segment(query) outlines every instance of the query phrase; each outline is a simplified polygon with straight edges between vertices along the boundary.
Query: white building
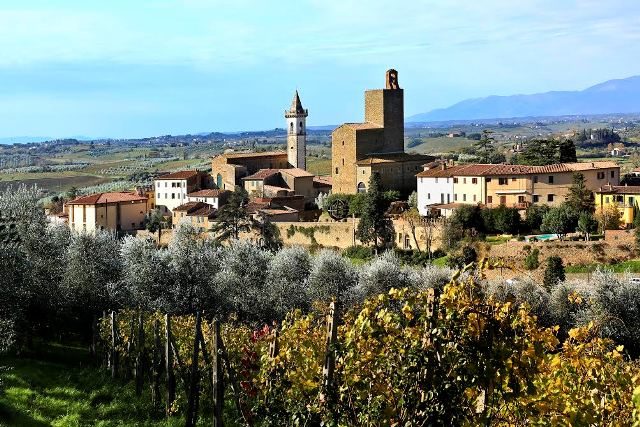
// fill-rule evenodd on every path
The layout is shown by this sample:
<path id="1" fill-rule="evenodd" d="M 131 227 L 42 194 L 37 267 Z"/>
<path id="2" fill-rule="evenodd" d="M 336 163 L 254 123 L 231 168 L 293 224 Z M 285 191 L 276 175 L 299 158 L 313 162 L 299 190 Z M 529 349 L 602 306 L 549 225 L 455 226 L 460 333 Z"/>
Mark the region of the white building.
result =
<path id="1" fill-rule="evenodd" d="M 226 202 L 226 199 L 231 192 L 226 190 L 212 189 L 203 189 L 187 194 L 187 202 L 202 202 L 212 206 L 217 210 L 222 205 Z"/>
<path id="2" fill-rule="evenodd" d="M 154 185 L 156 204 L 157 208 L 161 209 L 165 213 L 172 213 L 175 208 L 187 202 L 187 195 L 204 187 L 209 184 L 210 178 L 206 173 L 193 170 L 194 171 L 180 171 L 161 176 L 154 180 Z"/>
<path id="3" fill-rule="evenodd" d="M 423 216 L 427 215 L 429 210 L 428 206 L 454 203 L 454 181 L 453 174 L 448 171 L 446 165 L 441 165 L 423 171 L 417 174 L 417 200 L 419 213 Z"/>

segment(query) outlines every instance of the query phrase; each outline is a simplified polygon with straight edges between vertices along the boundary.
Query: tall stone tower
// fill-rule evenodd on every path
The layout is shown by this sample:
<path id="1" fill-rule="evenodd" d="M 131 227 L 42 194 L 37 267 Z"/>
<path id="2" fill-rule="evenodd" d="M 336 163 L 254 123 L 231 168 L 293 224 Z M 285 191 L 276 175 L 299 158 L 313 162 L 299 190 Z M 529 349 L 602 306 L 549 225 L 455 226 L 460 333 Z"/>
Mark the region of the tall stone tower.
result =
<path id="1" fill-rule="evenodd" d="M 287 120 L 287 145 L 288 161 L 291 166 L 295 168 L 306 169 L 306 118 L 308 115 L 308 110 L 304 109 L 301 103 L 297 90 L 296 90 L 290 109 L 284 113 Z"/>

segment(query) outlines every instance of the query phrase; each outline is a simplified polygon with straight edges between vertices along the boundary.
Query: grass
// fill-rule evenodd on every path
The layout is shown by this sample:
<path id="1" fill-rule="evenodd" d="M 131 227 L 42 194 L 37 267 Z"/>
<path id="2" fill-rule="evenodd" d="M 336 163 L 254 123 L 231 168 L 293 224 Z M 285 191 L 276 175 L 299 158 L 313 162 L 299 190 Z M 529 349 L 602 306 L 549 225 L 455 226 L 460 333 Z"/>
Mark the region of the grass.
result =
<path id="1" fill-rule="evenodd" d="M 514 237 L 510 235 L 499 235 L 497 236 L 487 236 L 486 238 L 486 242 L 491 245 L 495 245 L 504 243 L 509 241 Z"/>
<path id="2" fill-rule="evenodd" d="M 105 371 L 91 366 L 85 348 L 49 345 L 40 349 L 37 356 L 19 358 L 11 357 L 0 358 L 0 367 L 4 367 L 0 372 L 0 426 L 104 426 L 174 426 L 184 425 L 184 421 L 177 417 L 167 420 L 160 412 L 153 409 L 147 387 L 141 397 L 136 397 L 132 382 L 126 384 L 119 380 L 112 380 Z M 200 424 L 205 425 L 211 420 L 202 419 Z"/>
<path id="3" fill-rule="evenodd" d="M 317 175 L 331 175 L 331 168 L 332 166 L 331 159 L 324 159 L 316 157 L 307 157 L 307 170 L 311 173 Z"/>
<path id="4" fill-rule="evenodd" d="M 447 266 L 448 256 L 445 255 L 445 256 L 438 258 L 434 259 L 432 262 L 432 263 L 434 266 L 443 267 Z"/>
<path id="5" fill-rule="evenodd" d="M 577 265 L 565 266 L 565 273 L 590 273 L 594 271 L 599 267 L 603 268 L 608 269 L 616 273 L 623 273 L 627 272 L 634 273 L 640 273 L 640 259 L 635 259 L 626 261 L 616 264 L 603 264 L 597 263 Z"/>

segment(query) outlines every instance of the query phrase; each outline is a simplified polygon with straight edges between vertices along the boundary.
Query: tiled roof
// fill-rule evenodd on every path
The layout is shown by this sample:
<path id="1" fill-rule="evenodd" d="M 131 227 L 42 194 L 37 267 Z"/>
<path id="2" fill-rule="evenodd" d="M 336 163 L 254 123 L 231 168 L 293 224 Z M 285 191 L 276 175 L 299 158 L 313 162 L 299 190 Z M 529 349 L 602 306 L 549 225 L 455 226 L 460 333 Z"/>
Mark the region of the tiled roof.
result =
<path id="1" fill-rule="evenodd" d="M 187 216 L 204 216 L 211 217 L 215 214 L 216 210 L 212 205 L 207 204 L 203 202 L 189 202 L 175 208 L 173 211 L 186 212 Z"/>
<path id="2" fill-rule="evenodd" d="M 298 210 L 290 208 L 276 209 L 278 208 L 266 208 L 264 209 L 259 209 L 260 212 L 270 216 L 289 214 L 294 214 L 299 212 Z"/>
<path id="3" fill-rule="evenodd" d="M 313 186 L 316 187 L 332 187 L 332 177 L 328 176 L 315 176 L 313 180 Z"/>
<path id="4" fill-rule="evenodd" d="M 291 168 L 287 169 L 280 169 L 280 172 L 295 177 L 313 177 L 314 175 L 303 169 L 297 168 Z"/>
<path id="5" fill-rule="evenodd" d="M 279 173 L 281 171 L 278 169 L 260 169 L 260 170 L 253 174 L 243 178 L 241 179 L 245 180 L 263 180 Z"/>
<path id="6" fill-rule="evenodd" d="M 601 187 L 596 192 L 600 193 L 609 194 L 640 194 L 640 186 L 615 186 L 607 185 Z"/>
<path id="7" fill-rule="evenodd" d="M 372 154 L 368 157 L 357 161 L 356 164 L 360 166 L 364 166 L 373 164 L 377 164 L 399 162 L 409 162 L 416 161 L 425 162 L 433 159 L 433 157 L 426 155 L 400 152 L 398 153 L 388 153 Z"/>
<path id="8" fill-rule="evenodd" d="M 221 193 L 224 193 L 228 190 L 212 189 L 203 189 L 198 191 L 197 191 L 187 194 L 188 197 L 219 197 Z"/>
<path id="9" fill-rule="evenodd" d="M 269 152 L 250 152 L 234 153 L 236 152 L 229 153 L 225 153 L 220 156 L 230 159 L 241 158 L 257 158 L 277 156 L 278 157 L 286 157 L 287 153 L 283 151 L 273 151 Z"/>
<path id="10" fill-rule="evenodd" d="M 449 167 L 443 170 L 442 168 L 436 168 L 421 172 L 416 175 L 418 177 L 441 177 L 464 176 L 485 176 L 508 175 L 526 175 L 552 173 L 573 172 L 601 169 L 614 168 L 619 167 L 615 162 L 607 161 L 601 162 L 587 162 L 556 164 L 541 166 L 513 165 L 505 164 L 477 164 L 457 165 Z"/>
<path id="11" fill-rule="evenodd" d="M 108 193 L 100 193 L 78 197 L 67 204 L 76 205 L 95 205 L 109 203 L 119 203 L 132 202 L 147 201 L 147 196 L 141 196 L 128 192 L 110 192 Z"/>
<path id="12" fill-rule="evenodd" d="M 362 123 L 344 123 L 343 126 L 349 127 L 354 129 L 356 130 L 377 129 L 384 129 L 384 127 L 380 125 L 370 122 L 364 122 Z"/>
<path id="13" fill-rule="evenodd" d="M 198 171 L 193 170 L 189 170 L 187 171 L 180 171 L 167 174 L 163 175 L 159 177 L 155 178 L 155 180 L 168 180 L 183 179 L 187 179 L 197 175 Z"/>

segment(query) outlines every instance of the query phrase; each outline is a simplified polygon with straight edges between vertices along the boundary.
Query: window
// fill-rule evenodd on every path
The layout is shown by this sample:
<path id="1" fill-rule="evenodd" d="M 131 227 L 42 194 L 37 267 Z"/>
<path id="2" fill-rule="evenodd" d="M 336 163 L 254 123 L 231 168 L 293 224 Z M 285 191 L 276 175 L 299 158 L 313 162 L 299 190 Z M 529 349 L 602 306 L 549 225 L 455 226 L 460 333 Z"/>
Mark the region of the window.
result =
<path id="1" fill-rule="evenodd" d="M 518 196 L 518 203 L 525 203 L 525 197 L 523 196 Z"/>
<path id="2" fill-rule="evenodd" d="M 346 165 L 345 164 L 345 161 L 343 157 L 342 162 L 342 166 Z"/>
<path id="3" fill-rule="evenodd" d="M 472 184 L 477 184 L 477 178 L 473 177 L 475 178 L 472 178 Z"/>
<path id="4" fill-rule="evenodd" d="M 342 146 L 346 145 L 345 144 L 343 140 L 342 142 Z"/>
<path id="5" fill-rule="evenodd" d="M 630 196 L 629 198 L 628 196 L 628 204 L 632 206 L 633 206 L 634 202 L 634 197 Z"/>
<path id="6" fill-rule="evenodd" d="M 599 179 L 600 180 L 605 178 L 605 173 L 603 172 L 598 172 L 597 175 L 597 179 Z"/>
<path id="7" fill-rule="evenodd" d="M 441 202 L 439 203 L 444 204 L 444 193 L 441 193 Z"/>
<path id="8" fill-rule="evenodd" d="M 538 183 L 538 176 L 533 176 L 533 183 Z"/>
<path id="9" fill-rule="evenodd" d="M 553 202 L 554 200 L 554 195 L 552 194 L 548 194 L 547 197 L 547 201 L 549 202 Z"/>
<path id="10" fill-rule="evenodd" d="M 404 249 L 406 250 L 411 248 L 410 243 L 410 239 L 408 235 L 406 235 L 404 241 Z"/>
<path id="11" fill-rule="evenodd" d="M 533 201 L 534 203 L 538 203 L 539 201 L 539 195 L 533 195 Z"/>
<path id="12" fill-rule="evenodd" d="M 427 199 L 430 200 L 431 199 L 430 194 L 431 193 L 427 193 Z"/>
<path id="13" fill-rule="evenodd" d="M 457 201 L 458 197 L 457 198 L 457 193 L 455 193 L 454 196 L 454 201 Z"/>
<path id="14" fill-rule="evenodd" d="M 169 184 L 165 181 L 164 185 L 165 183 L 164 187 L 165 186 L 166 189 L 168 185 Z"/>
<path id="15" fill-rule="evenodd" d="M 458 178 L 454 177 L 453 180 L 453 182 L 454 184 L 458 183 Z"/>
<path id="16" fill-rule="evenodd" d="M 168 199 L 168 193 L 164 193 L 165 195 L 165 199 Z"/>
<path id="17" fill-rule="evenodd" d="M 506 205 L 506 196 L 500 196 L 500 205 Z"/>
<path id="18" fill-rule="evenodd" d="M 175 193 L 171 193 L 171 194 L 172 197 L 170 198 L 175 199 Z"/>
<path id="19" fill-rule="evenodd" d="M 357 192 L 360 193 L 365 193 L 366 191 L 366 185 L 362 182 L 361 182 L 357 184 Z"/>
<path id="20" fill-rule="evenodd" d="M 462 197 L 463 197 L 463 201 L 466 201 L 466 194 L 463 194 Z"/>
<path id="21" fill-rule="evenodd" d="M 475 193 L 473 196 L 473 201 L 476 202 L 477 201 L 477 197 Z"/>
<path id="22" fill-rule="evenodd" d="M 363 168 L 362 173 L 363 174 L 365 174 L 365 170 Z"/>
<path id="23" fill-rule="evenodd" d="M 516 181 L 516 177 L 512 177 L 511 179 L 513 183 L 514 182 Z"/>
<path id="24" fill-rule="evenodd" d="M 466 184 L 467 182 L 466 176 L 464 179 L 463 177 L 463 184 Z"/>
<path id="25" fill-rule="evenodd" d="M 338 174 L 339 172 L 338 168 L 336 166 L 335 170 L 335 174 Z"/>
<path id="26" fill-rule="evenodd" d="M 611 170 L 613 171 L 610 171 L 610 174 L 611 178 L 615 178 L 615 171 Z"/>
<path id="27" fill-rule="evenodd" d="M 157 198 L 160 199 L 161 197 L 161 193 L 158 193 Z"/>
<path id="28" fill-rule="evenodd" d="M 488 204 L 492 204 L 492 196 L 487 196 L 487 202 Z"/>
<path id="29" fill-rule="evenodd" d="M 605 199 L 605 203 L 608 204 L 609 204 L 610 200 L 609 196 L 606 196 Z"/>
<path id="30" fill-rule="evenodd" d="M 161 182 L 158 182 L 157 185 L 158 188 L 162 187 L 161 186 Z"/>
<path id="31" fill-rule="evenodd" d="M 548 182 L 549 184 L 553 184 L 554 182 L 554 177 L 555 176 L 552 175 L 548 176 Z"/>
<path id="32" fill-rule="evenodd" d="M 398 233 L 398 242 L 402 242 L 402 233 Z"/>
<path id="33" fill-rule="evenodd" d="M 485 182 L 491 182 L 492 179 L 488 177 L 489 178 L 485 178 Z"/>
<path id="34" fill-rule="evenodd" d="M 435 179 L 435 183 L 438 183 L 438 179 L 437 176 Z"/>
<path id="35" fill-rule="evenodd" d="M 508 183 L 508 179 L 506 178 L 499 178 L 499 185 L 507 185 Z"/>
<path id="36" fill-rule="evenodd" d="M 293 133 L 293 129 L 294 125 L 292 121 L 290 124 L 290 133 Z"/>

